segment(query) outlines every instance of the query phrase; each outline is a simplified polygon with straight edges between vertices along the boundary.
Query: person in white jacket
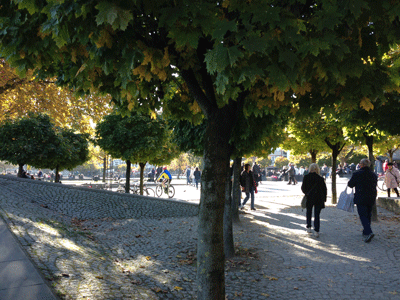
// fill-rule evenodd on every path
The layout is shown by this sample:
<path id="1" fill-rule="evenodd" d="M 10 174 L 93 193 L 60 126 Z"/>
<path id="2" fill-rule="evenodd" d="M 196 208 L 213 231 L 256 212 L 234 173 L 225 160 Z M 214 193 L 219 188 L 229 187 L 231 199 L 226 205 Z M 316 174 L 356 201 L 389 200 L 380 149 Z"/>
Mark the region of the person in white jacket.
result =
<path id="1" fill-rule="evenodd" d="M 388 197 L 390 197 L 390 190 L 393 189 L 398 197 L 399 197 L 399 193 L 397 188 L 399 184 L 400 180 L 400 174 L 399 170 L 395 167 L 394 167 L 392 162 L 390 162 L 386 165 L 388 165 L 388 168 L 385 173 L 385 182 L 387 189 Z"/>

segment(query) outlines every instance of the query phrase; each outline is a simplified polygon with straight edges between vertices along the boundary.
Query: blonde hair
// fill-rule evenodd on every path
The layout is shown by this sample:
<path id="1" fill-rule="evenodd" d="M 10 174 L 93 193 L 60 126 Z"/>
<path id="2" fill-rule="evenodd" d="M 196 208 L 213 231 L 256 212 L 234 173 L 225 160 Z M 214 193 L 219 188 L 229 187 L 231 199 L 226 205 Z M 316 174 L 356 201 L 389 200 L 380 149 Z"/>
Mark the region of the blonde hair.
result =
<path id="1" fill-rule="evenodd" d="M 319 175 L 320 175 L 320 169 L 318 165 L 319 164 L 313 163 L 309 166 L 309 173 L 315 172 L 316 173 Z"/>

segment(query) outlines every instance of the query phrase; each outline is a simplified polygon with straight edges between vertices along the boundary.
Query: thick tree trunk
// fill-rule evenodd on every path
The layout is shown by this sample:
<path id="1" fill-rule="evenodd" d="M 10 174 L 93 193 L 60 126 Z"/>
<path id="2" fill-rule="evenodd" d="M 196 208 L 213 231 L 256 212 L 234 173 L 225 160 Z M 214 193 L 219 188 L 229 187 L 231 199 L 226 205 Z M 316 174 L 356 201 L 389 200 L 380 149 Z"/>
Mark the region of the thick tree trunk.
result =
<path id="1" fill-rule="evenodd" d="M 233 186 L 231 178 L 232 178 L 231 174 L 231 170 L 229 169 L 226 179 L 225 205 L 224 212 L 224 246 L 225 258 L 229 258 L 234 256 L 235 252 L 234 248 L 233 229 L 233 212 L 232 208 L 233 204 L 232 197 L 232 186 Z"/>
<path id="2" fill-rule="evenodd" d="M 316 150 L 310 150 L 311 160 L 312 163 L 316 163 L 317 161 L 316 159 L 318 151 Z"/>
<path id="3" fill-rule="evenodd" d="M 198 240 L 197 255 L 197 276 L 198 300 L 225 300 L 225 284 L 224 267 L 225 259 L 224 252 L 223 221 L 226 181 L 229 168 L 229 163 L 231 151 L 229 143 L 232 127 L 233 118 L 229 109 L 225 106 L 224 108 L 214 108 L 212 112 L 207 116 L 207 128 L 205 136 L 204 155 L 204 168 L 202 176 L 201 195 L 199 210 Z"/>
<path id="4" fill-rule="evenodd" d="M 19 167 L 17 177 L 22 177 L 23 172 L 23 168 L 24 164 L 18 164 Z"/>
<path id="5" fill-rule="evenodd" d="M 146 163 L 146 162 L 144 163 L 139 163 L 140 169 L 140 195 L 143 195 L 143 191 L 144 177 L 144 170 Z"/>
<path id="6" fill-rule="evenodd" d="M 125 193 L 129 193 L 130 189 L 130 182 L 131 166 L 131 162 L 132 161 L 128 160 L 126 162 L 127 167 L 126 168 L 126 177 L 125 175 L 126 179 L 125 188 Z"/>
<path id="7" fill-rule="evenodd" d="M 241 193 L 242 195 L 240 184 L 240 177 L 241 165 L 242 157 L 237 157 L 234 159 L 233 168 L 233 185 L 232 190 L 233 188 L 232 195 L 233 199 L 232 204 L 232 219 L 234 223 L 238 223 L 240 222 L 239 213 L 239 207 L 241 200 Z"/>

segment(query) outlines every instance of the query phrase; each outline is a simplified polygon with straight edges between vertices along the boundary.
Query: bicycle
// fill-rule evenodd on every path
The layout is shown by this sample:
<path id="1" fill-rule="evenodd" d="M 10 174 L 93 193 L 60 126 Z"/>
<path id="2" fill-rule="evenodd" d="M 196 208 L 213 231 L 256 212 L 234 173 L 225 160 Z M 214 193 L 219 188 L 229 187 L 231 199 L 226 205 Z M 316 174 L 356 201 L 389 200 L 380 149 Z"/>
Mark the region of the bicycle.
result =
<path id="1" fill-rule="evenodd" d="M 163 193 L 168 194 L 166 195 L 170 198 L 174 197 L 175 193 L 175 188 L 169 183 L 168 182 L 165 186 L 162 182 L 158 182 L 156 187 L 155 192 L 158 197 L 161 197 Z"/>
<path id="2" fill-rule="evenodd" d="M 155 197 L 155 193 L 153 189 L 148 187 L 145 185 L 143 185 L 143 196 L 146 196 Z M 133 184 L 130 190 L 134 194 L 140 195 L 140 185 L 138 184 Z"/>

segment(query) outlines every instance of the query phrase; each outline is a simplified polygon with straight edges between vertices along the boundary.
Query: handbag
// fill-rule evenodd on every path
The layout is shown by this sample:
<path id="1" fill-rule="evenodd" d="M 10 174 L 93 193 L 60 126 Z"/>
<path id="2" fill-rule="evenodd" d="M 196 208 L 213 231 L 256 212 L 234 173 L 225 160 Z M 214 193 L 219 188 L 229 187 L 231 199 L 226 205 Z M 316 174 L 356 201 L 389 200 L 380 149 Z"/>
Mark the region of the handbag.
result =
<path id="1" fill-rule="evenodd" d="M 348 212 L 354 212 L 354 194 L 353 189 L 351 189 L 351 193 L 348 193 L 347 190 L 348 187 L 346 187 L 346 189 L 340 194 L 338 203 L 337 204 L 337 208 Z"/>
<path id="2" fill-rule="evenodd" d="M 306 208 L 307 202 L 307 195 L 304 195 L 301 201 L 301 207 L 302 209 Z"/>

